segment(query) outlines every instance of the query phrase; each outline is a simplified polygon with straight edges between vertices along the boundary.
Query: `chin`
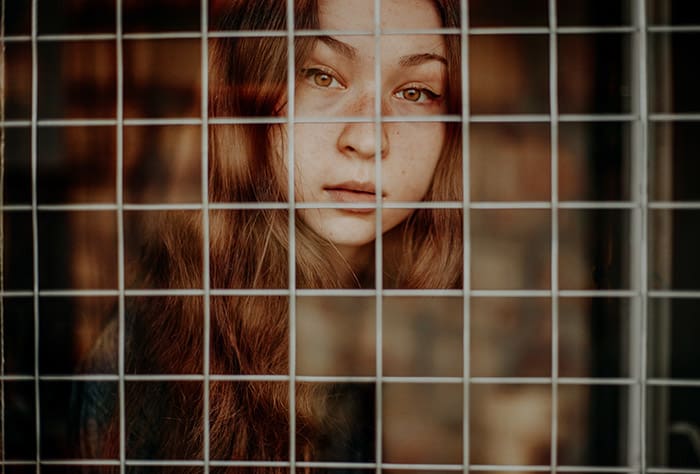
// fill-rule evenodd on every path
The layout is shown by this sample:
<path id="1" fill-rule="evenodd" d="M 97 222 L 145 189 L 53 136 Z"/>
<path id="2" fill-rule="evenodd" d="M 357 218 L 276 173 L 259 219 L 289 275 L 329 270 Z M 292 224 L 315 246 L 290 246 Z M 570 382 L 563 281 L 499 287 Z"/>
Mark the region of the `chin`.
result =
<path id="1" fill-rule="evenodd" d="M 373 243 L 375 240 L 375 235 L 373 232 L 370 234 L 364 234 L 360 235 L 346 234 L 339 238 L 336 234 L 324 235 L 324 237 L 338 247 L 344 247 L 350 249 L 354 248 L 359 250 L 361 248 Z"/>

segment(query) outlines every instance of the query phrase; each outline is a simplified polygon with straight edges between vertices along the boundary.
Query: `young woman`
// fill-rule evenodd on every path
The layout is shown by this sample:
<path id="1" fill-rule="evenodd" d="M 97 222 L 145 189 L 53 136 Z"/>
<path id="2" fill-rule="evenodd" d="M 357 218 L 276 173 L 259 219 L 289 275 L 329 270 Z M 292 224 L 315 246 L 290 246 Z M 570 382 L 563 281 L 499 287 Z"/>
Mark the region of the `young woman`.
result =
<path id="1" fill-rule="evenodd" d="M 460 124 L 430 120 L 433 115 L 460 114 L 459 36 L 424 33 L 381 36 L 381 56 L 375 59 L 375 36 L 339 34 L 295 37 L 296 86 L 293 111 L 287 94 L 288 42 L 285 36 L 219 38 L 213 41 L 210 65 L 211 114 L 218 117 L 296 117 L 293 131 L 283 124 L 210 126 L 209 189 L 210 203 L 276 203 L 288 201 L 288 170 L 294 166 L 295 201 L 310 205 L 296 210 L 295 248 L 289 249 L 289 215 L 285 209 L 210 210 L 210 286 L 215 289 L 276 289 L 289 287 L 289 252 L 295 252 L 297 288 L 353 288 L 374 286 L 377 192 L 382 202 L 461 201 Z M 452 209 L 413 209 L 384 208 L 382 212 L 384 288 L 452 288 L 461 286 L 461 211 Z M 210 374 L 284 375 L 289 373 L 288 297 L 284 296 L 220 296 L 210 298 Z M 289 404 L 287 383 L 215 381 L 210 384 L 210 460 L 287 460 L 289 456 Z M 202 382 L 167 383 L 128 382 L 126 386 L 126 456 L 139 459 L 202 459 Z M 202 298 L 155 297 L 127 305 L 126 373 L 202 373 Z M 374 460 L 373 439 L 360 439 L 358 428 L 341 420 L 363 419 L 374 400 L 338 405 L 339 389 L 297 385 L 295 405 L 297 459 Z M 141 262 L 142 288 L 201 288 L 202 222 L 176 213 L 155 225 Z M 296 30 L 374 30 L 374 0 L 295 0 Z M 459 26 L 459 0 L 381 0 L 382 29 L 433 29 Z M 101 459 L 119 457 L 118 400 L 86 389 L 82 412 L 82 446 Z M 286 31 L 286 0 L 233 0 L 221 29 Z M 386 120 L 377 134 L 373 117 L 377 99 L 385 117 L 411 116 L 411 121 Z M 286 472 L 288 468 L 246 468 L 246 472 Z M 381 160 L 381 186 L 375 181 L 375 160 Z M 287 149 L 291 133 L 294 137 L 293 163 Z M 375 77 L 375 60 L 379 61 L 382 77 Z M 221 468 L 220 472 L 239 472 L 235 467 Z M 100 367 L 98 348 L 92 364 Z M 312 203 L 335 206 L 314 209 Z"/>

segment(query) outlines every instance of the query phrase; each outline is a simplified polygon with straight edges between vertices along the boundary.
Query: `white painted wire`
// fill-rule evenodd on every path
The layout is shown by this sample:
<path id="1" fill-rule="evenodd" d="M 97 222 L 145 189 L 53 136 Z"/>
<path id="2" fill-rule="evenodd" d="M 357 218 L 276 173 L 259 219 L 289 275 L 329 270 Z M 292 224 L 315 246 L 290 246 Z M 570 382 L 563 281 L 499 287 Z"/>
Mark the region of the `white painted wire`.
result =
<path id="1" fill-rule="evenodd" d="M 558 76 L 557 17 L 557 0 L 549 0 L 548 8 L 549 13 L 549 86 L 550 124 L 550 156 L 551 160 L 550 171 L 551 213 L 551 247 L 550 252 L 551 284 L 551 378 L 550 453 L 550 469 L 552 474 L 556 474 L 558 461 L 558 394 L 558 387 L 559 305 L 559 287 L 558 283 L 559 257 L 559 234 L 558 215 L 559 211 L 558 184 L 558 168 L 559 126 L 557 118 L 559 114 L 558 99 Z"/>
<path id="2" fill-rule="evenodd" d="M 463 367 L 462 378 L 463 390 L 462 411 L 462 468 L 463 474 L 469 474 L 471 459 L 470 455 L 471 429 L 470 402 L 471 346 L 471 299 L 470 295 L 471 285 L 471 246 L 470 205 L 471 201 L 470 190 L 470 130 L 469 126 L 470 110 L 470 95 L 469 90 L 470 84 L 469 51 L 469 6 L 467 0 L 460 0 L 460 73 L 461 77 L 462 125 L 461 135 L 462 139 L 462 231 L 463 249 L 462 282 L 463 293 L 462 298 L 463 311 L 462 360 Z"/>
<path id="3" fill-rule="evenodd" d="M 295 190 L 295 169 L 296 165 L 295 156 L 295 85 L 296 74 L 295 53 L 295 21 L 294 0 L 286 0 L 287 12 L 286 18 L 287 24 L 286 34 L 287 40 L 287 137 L 288 200 L 289 223 L 288 227 L 289 237 L 288 259 L 289 263 L 288 274 L 289 337 L 288 355 L 289 359 L 289 439 L 289 464 L 290 474 L 296 474 L 297 463 L 296 456 L 296 301 L 296 241 Z"/>
<path id="4" fill-rule="evenodd" d="M 648 128 L 649 114 L 648 110 L 647 29 L 646 2 L 642 0 L 638 0 L 637 10 L 639 27 L 637 35 L 638 42 L 639 92 L 639 99 L 640 128 L 638 148 L 640 152 L 640 159 L 641 165 L 637 167 L 640 177 L 639 193 L 641 237 L 640 253 L 638 257 L 640 261 L 640 287 L 641 295 L 640 299 L 641 321 L 640 347 L 639 358 L 639 398 L 640 403 L 638 415 L 641 422 L 641 427 L 639 435 L 640 473 L 645 474 L 649 472 L 647 464 L 647 430 L 648 426 L 647 407 L 647 391 L 648 323 L 648 251 L 649 247 L 648 242 L 648 165 L 649 161 L 648 142 Z"/>
<path id="5" fill-rule="evenodd" d="M 638 26 L 622 25 L 612 25 L 608 26 L 562 26 L 555 29 L 555 33 L 563 35 L 621 33 L 634 33 L 639 31 Z M 539 27 L 484 27 L 470 28 L 469 35 L 530 35 L 549 34 L 550 28 L 546 26 Z M 114 40 L 117 35 L 106 33 L 89 33 L 85 34 L 56 34 L 40 35 L 36 38 L 41 42 L 92 41 L 103 40 Z M 123 35 L 125 40 L 171 39 L 195 39 L 201 36 L 201 31 L 179 31 L 177 32 L 151 32 L 129 33 Z M 244 31 L 218 31 L 207 34 L 211 38 L 254 37 L 285 37 L 287 32 L 264 30 L 248 30 Z M 461 30 L 457 28 L 442 28 L 438 29 L 394 29 L 381 31 L 383 35 L 427 34 L 461 34 Z M 350 36 L 357 35 L 373 35 L 373 30 L 296 30 L 295 36 L 340 35 Z M 645 28 L 647 32 L 658 33 L 700 32 L 700 24 L 690 24 L 688 25 L 650 25 Z M 31 36 L 25 35 L 14 35 L 6 37 L 6 42 L 31 42 Z"/>
<path id="6" fill-rule="evenodd" d="M 211 297 L 210 288 L 210 251 L 209 242 L 210 238 L 209 225 L 209 171 L 208 167 L 209 139 L 208 119 L 209 111 L 209 79 L 208 58 L 209 54 L 208 41 L 208 0 L 201 0 L 201 93 L 201 118 L 202 122 L 200 135 L 201 143 L 201 187 L 203 240 L 202 245 L 202 276 L 204 297 L 203 302 L 203 342 L 202 347 L 203 355 L 203 412 L 202 417 L 204 474 L 209 474 L 210 465 L 210 332 L 211 324 L 210 301 Z"/>
<path id="7" fill-rule="evenodd" d="M 3 255 L 0 251 L 0 382 L 2 421 L 2 472 L 6 465 L 34 465 L 70 465 L 71 461 L 41 461 L 40 381 L 96 380 L 118 382 L 120 410 L 120 460 L 80 460 L 80 464 L 117 466 L 123 474 L 127 466 L 164 465 L 163 461 L 127 461 L 125 453 L 125 409 L 124 386 L 126 381 L 193 380 L 204 382 L 204 459 L 200 461 L 167 461 L 167 465 L 209 466 L 288 466 L 293 473 L 297 467 L 364 467 L 369 469 L 408 468 L 415 470 L 482 471 L 640 472 L 644 474 L 670 471 L 647 467 L 647 442 L 645 425 L 638 435 L 641 454 L 640 467 L 557 466 L 557 385 L 615 385 L 635 387 L 641 392 L 640 420 L 646 424 L 646 392 L 648 387 L 700 387 L 700 380 L 647 379 L 648 298 L 700 298 L 700 291 L 648 291 L 648 209 L 700 209 L 700 202 L 675 203 L 647 200 L 648 122 L 699 120 L 700 114 L 649 114 L 647 100 L 647 32 L 700 31 L 700 26 L 647 26 L 644 2 L 639 0 L 638 27 L 556 27 L 556 0 L 550 0 L 549 28 L 468 28 L 468 0 L 460 0 L 462 25 L 458 30 L 440 29 L 461 35 L 463 117 L 442 116 L 428 120 L 463 121 L 463 202 L 447 203 L 376 203 L 376 288 L 371 290 L 296 290 L 295 209 L 335 206 L 321 203 L 296 203 L 294 197 L 294 123 L 313 123 L 321 118 L 294 118 L 294 37 L 314 33 L 294 30 L 293 0 L 287 0 L 287 32 L 208 32 L 207 1 L 202 0 L 201 32 L 122 34 L 122 0 L 117 0 L 117 29 L 115 35 L 37 35 L 37 0 L 31 0 L 32 35 L 4 38 L 4 0 L 2 4 L 2 75 L 0 89 L 0 185 L 4 185 L 4 144 L 6 127 L 31 127 L 32 204 L 28 206 L 6 206 L 0 195 L 0 208 L 4 211 L 32 211 L 33 291 L 4 291 Z M 289 209 L 290 252 L 289 287 L 285 290 L 209 289 L 208 235 L 204 237 L 204 287 L 200 290 L 125 290 L 123 216 L 124 210 L 189 209 L 203 210 L 203 229 L 208 232 L 208 209 L 249 209 L 278 208 Z M 463 209 L 464 267 L 463 290 L 383 290 L 381 218 L 382 208 L 425 205 L 436 208 Z M 552 390 L 551 465 L 535 466 L 469 465 L 469 384 L 551 384 Z M 558 376 L 557 330 L 559 297 L 622 296 L 641 298 L 640 372 L 631 378 L 567 378 Z M 558 290 L 558 209 L 638 209 L 641 215 L 640 290 Z M 470 289 L 469 209 L 550 209 L 552 214 L 551 290 L 514 291 Z M 382 372 L 382 296 L 445 295 L 464 297 L 463 376 L 439 378 L 385 377 Z M 529 378 L 470 377 L 469 297 L 547 297 L 552 299 L 552 377 Z M 384 383 L 451 383 L 464 385 L 463 422 L 463 465 L 424 465 L 382 464 L 382 387 Z M 210 380 L 244 380 L 285 381 L 289 383 L 290 408 L 290 462 L 209 461 L 208 448 L 208 389 Z M 557 192 L 558 122 L 614 121 L 640 123 L 641 186 L 636 201 L 604 202 L 559 202 Z M 210 295 L 238 295 L 277 294 L 289 296 L 290 321 L 289 376 L 216 376 L 208 374 L 208 304 Z M 558 114 L 556 35 L 560 34 L 604 33 L 636 33 L 639 43 L 639 114 Z M 289 110 L 287 118 L 208 118 L 208 97 L 207 38 L 230 36 L 286 36 L 288 40 L 288 82 Z M 549 34 L 550 77 L 550 115 L 469 115 L 468 36 L 481 34 Z M 473 122 L 543 122 L 551 125 L 551 200 L 547 202 L 471 202 L 469 194 L 469 124 Z M 296 375 L 296 297 L 305 295 L 359 295 L 376 297 L 376 375 L 372 377 L 304 377 Z M 343 382 L 376 383 L 376 458 L 374 463 L 319 463 L 296 461 L 295 382 Z M 207 123 L 280 123 L 288 125 L 289 203 L 208 203 Z M 124 375 L 124 298 L 128 295 L 185 294 L 204 296 L 204 363 L 202 375 L 182 376 L 165 375 L 131 376 Z M 117 210 L 119 239 L 119 281 L 117 290 L 38 290 L 38 211 Z M 42 376 L 39 372 L 39 298 L 45 296 L 71 297 L 115 295 L 119 296 L 119 373 L 115 376 Z M 123 40 L 184 37 L 202 39 L 202 113 L 200 118 L 177 119 L 123 119 Z M 37 129 L 43 126 L 110 125 L 117 126 L 117 201 L 115 205 L 37 205 Z M 187 124 L 202 126 L 202 203 L 131 205 L 123 204 L 123 129 L 124 125 Z M 106 39 L 117 41 L 117 119 L 73 120 L 39 120 L 37 111 L 38 79 L 38 42 L 80 41 Z M 9 380 L 33 381 L 35 385 L 36 461 L 5 463 L 4 381 Z M 6 376 L 4 364 L 4 298 L 32 295 L 34 303 L 34 376 Z M 32 120 L 6 120 L 4 114 L 5 88 L 5 43 L 11 41 L 32 43 Z M 324 117 L 322 121 L 373 122 L 377 139 L 375 155 L 377 185 L 381 190 L 381 124 L 399 119 L 382 116 L 378 84 L 373 118 Z M 370 35 L 375 37 L 375 74 L 380 77 L 381 34 L 406 34 L 406 31 L 381 31 L 380 0 L 375 0 L 375 25 L 372 31 L 342 33 Z M 424 117 L 402 117 L 400 121 L 429 121 Z M 699 469 L 679 469 L 675 473 L 700 474 Z M 3 246 L 3 219 L 0 215 L 0 241 Z M 412 32 L 418 34 L 436 33 L 432 30 Z"/>
<path id="8" fill-rule="evenodd" d="M 638 379 L 633 377 L 622 378 L 610 377 L 558 377 L 557 382 L 562 385 L 634 386 L 638 384 Z M 470 377 L 468 382 L 472 384 L 535 385 L 551 385 L 553 379 L 549 377 Z M 127 382 L 162 381 L 190 381 L 195 382 L 204 380 L 204 374 L 130 374 L 123 377 Z M 382 376 L 382 381 L 389 384 L 394 383 L 418 383 L 463 384 L 463 377 L 413 376 Z M 294 378 L 297 382 L 322 383 L 374 383 L 379 379 L 375 376 L 306 376 L 298 375 Z M 239 382 L 247 381 L 289 382 L 290 375 L 210 374 L 209 379 L 213 381 Z M 60 381 L 64 382 L 83 381 L 92 381 L 115 382 L 119 380 L 119 375 L 101 374 L 86 374 L 72 375 L 40 375 L 40 381 Z M 692 379 L 680 379 L 654 378 L 647 380 L 647 386 L 672 387 L 700 387 L 700 380 Z M 31 381 L 35 378 L 30 375 L 6 375 L 3 380 L 10 381 Z"/>
<path id="9" fill-rule="evenodd" d="M 5 439 L 5 337 L 4 296 L 0 294 L 0 376 L 4 377 L 0 381 L 0 463 L 0 473 L 5 474 L 6 445 Z M 4 237 L 4 205 L 5 183 L 5 126 L 0 129 L 0 291 L 4 291 L 4 268 L 5 264 L 4 257 L 5 242 Z M 5 0 L 2 0 L 0 7 L 1 11 L 0 30 L 0 123 L 5 121 L 6 81 L 6 69 L 5 56 L 6 52 L 5 41 L 5 27 L 6 7 Z"/>
<path id="10" fill-rule="evenodd" d="M 119 436 L 119 474 L 126 474 L 126 415 L 125 342 L 125 247 L 124 224 L 124 198 L 123 194 L 124 172 L 124 71 L 123 48 L 123 7 L 122 0 L 116 0 L 115 4 L 116 12 L 116 83 L 117 90 L 116 145 L 116 191 L 118 247 L 118 374 Z"/>
<path id="11" fill-rule="evenodd" d="M 467 119 L 456 115 L 410 116 L 393 117 L 389 116 L 380 117 L 382 122 L 460 122 L 464 120 L 473 123 L 548 123 L 552 120 L 549 114 L 471 114 Z M 608 122 L 635 123 L 642 119 L 638 114 L 569 114 L 563 113 L 556 116 L 558 122 L 589 122 L 593 123 Z M 38 119 L 37 127 L 112 126 L 117 124 L 116 119 L 100 118 L 98 119 Z M 129 126 L 168 125 L 193 125 L 198 126 L 202 124 L 201 118 L 194 117 L 174 118 L 152 118 L 131 118 L 123 120 L 123 124 Z M 213 117 L 208 120 L 209 124 L 286 124 L 286 118 L 274 117 Z M 351 116 L 322 117 L 318 116 L 296 117 L 295 123 L 373 123 L 377 120 L 373 117 Z M 646 122 L 671 122 L 700 121 L 700 113 L 647 113 Z M 13 120 L 0 121 L 0 125 L 9 128 L 25 127 L 30 128 L 31 120 Z"/>
<path id="12" fill-rule="evenodd" d="M 34 392 L 35 414 L 35 450 L 35 461 L 37 472 L 39 474 L 41 469 L 41 425 L 39 359 L 39 275 L 38 226 L 37 185 L 37 143 L 38 121 L 38 44 L 37 40 L 38 32 L 38 0 L 31 0 L 31 49 L 32 53 L 31 78 L 31 193 L 32 239 L 33 299 L 33 315 L 34 331 L 33 338 L 34 360 Z"/>
<path id="13" fill-rule="evenodd" d="M 384 289 L 380 292 L 374 289 L 297 289 L 293 292 L 298 296 L 373 296 L 379 294 L 386 296 L 444 296 L 461 297 L 465 294 L 463 290 L 435 289 Z M 553 293 L 549 290 L 476 290 L 472 289 L 466 293 L 473 297 L 510 298 L 550 298 Z M 559 290 L 558 294 L 560 298 L 625 297 L 638 297 L 642 294 L 640 290 Z M 212 289 L 209 293 L 213 296 L 288 296 L 293 293 L 286 289 Z M 119 296 L 119 290 L 39 290 L 39 297 L 93 297 Z M 124 290 L 125 296 L 204 296 L 204 291 L 200 289 L 155 289 L 135 290 Z M 671 290 L 649 290 L 646 294 L 649 299 L 700 299 L 700 290 L 693 291 Z M 21 298 L 32 297 L 34 292 L 30 290 L 8 290 L 0 293 L 3 298 Z"/>
<path id="14" fill-rule="evenodd" d="M 512 472 L 526 471 L 539 472 L 549 472 L 549 466 L 517 465 L 473 465 L 471 470 L 477 472 L 491 472 L 495 471 Z M 461 471 L 462 465 L 440 464 L 436 465 L 424 464 L 395 464 L 387 463 L 380 466 L 385 469 L 409 469 L 415 471 Z M 342 469 L 354 468 L 359 469 L 375 469 L 378 465 L 374 463 L 338 463 L 316 462 L 298 462 L 297 466 L 303 468 L 319 468 Z M 203 466 L 203 461 L 185 461 L 179 460 L 167 461 L 133 460 L 126 464 L 131 467 L 156 467 Z M 289 462 L 269 461 L 257 461 L 253 462 L 237 461 L 212 461 L 211 465 L 215 467 L 288 467 Z M 590 466 L 583 467 L 573 466 L 559 467 L 559 472 L 606 473 L 635 473 L 634 469 L 617 467 L 601 468 Z M 49 466 L 115 466 L 119 464 L 115 461 L 91 460 L 72 461 L 62 460 L 60 461 L 45 461 L 41 464 Z M 700 474 L 700 469 L 649 469 L 648 473 L 661 474 Z M 13 461 L 6 464 L 10 466 L 30 466 L 34 464 L 26 461 Z"/>
<path id="15" fill-rule="evenodd" d="M 377 292 L 381 292 L 383 285 L 383 268 L 382 207 L 382 142 L 383 138 L 382 109 L 381 46 L 381 0 L 374 0 L 374 26 L 373 30 L 374 42 L 374 69 L 375 87 L 374 120 L 375 148 L 374 152 L 375 168 L 376 203 L 377 207 L 375 217 L 375 287 Z M 382 379 L 383 373 L 383 299 L 378 293 L 375 297 L 375 372 L 376 379 L 375 388 L 375 448 L 376 474 L 381 474 L 382 470 L 381 465 L 383 458 L 383 383 Z"/>
<path id="16" fill-rule="evenodd" d="M 622 209 L 636 210 L 640 208 L 639 201 L 559 201 L 558 209 L 585 209 L 589 210 Z M 551 201 L 471 201 L 468 205 L 468 209 L 522 209 L 552 209 Z M 461 201 L 422 201 L 418 202 L 398 201 L 381 203 L 384 209 L 392 208 L 405 209 L 427 208 L 432 209 L 461 209 L 465 204 Z M 40 204 L 36 207 L 42 212 L 83 211 L 114 211 L 120 208 L 114 204 L 91 204 Z M 128 211 L 203 210 L 202 203 L 152 203 L 150 204 L 123 204 L 122 209 Z M 273 202 L 223 202 L 209 204 L 209 209 L 237 210 L 274 209 L 288 209 L 289 205 L 285 203 Z M 295 209 L 373 208 L 377 205 L 372 203 L 355 203 L 299 202 L 295 204 Z M 647 201 L 646 209 L 677 209 L 700 210 L 700 201 L 675 202 L 663 201 Z M 4 207 L 4 212 L 14 212 L 31 211 L 31 205 L 15 205 L 9 204 Z"/>
<path id="17" fill-rule="evenodd" d="M 552 209 L 551 201 L 472 201 L 466 205 L 471 209 L 504 209 L 515 210 Z M 641 206 L 638 201 L 559 201 L 557 208 L 564 209 L 598 210 L 613 209 L 623 209 L 638 210 Z M 381 203 L 384 209 L 462 209 L 464 205 L 463 201 L 423 201 L 417 202 L 393 201 Z M 88 204 L 38 204 L 37 209 L 42 212 L 85 211 L 117 211 L 120 207 L 115 204 Z M 222 202 L 208 204 L 209 209 L 233 210 L 289 209 L 288 203 L 270 202 Z M 127 211 L 203 210 L 204 206 L 200 203 L 152 203 L 150 204 L 123 204 L 122 209 Z M 301 209 L 374 208 L 376 203 L 358 203 L 296 202 L 294 209 Z M 663 201 L 647 201 L 646 209 L 675 209 L 700 210 L 700 201 L 675 202 Z M 31 211 L 32 206 L 24 204 L 9 204 L 4 207 L 4 212 L 16 212 Z"/>

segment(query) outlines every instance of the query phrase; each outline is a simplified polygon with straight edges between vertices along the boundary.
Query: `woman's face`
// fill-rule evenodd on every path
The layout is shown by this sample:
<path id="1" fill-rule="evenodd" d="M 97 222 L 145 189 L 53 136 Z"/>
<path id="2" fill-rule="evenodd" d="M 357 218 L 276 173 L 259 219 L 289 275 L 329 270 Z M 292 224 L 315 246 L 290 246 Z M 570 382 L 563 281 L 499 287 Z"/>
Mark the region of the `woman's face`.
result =
<path id="1" fill-rule="evenodd" d="M 309 203 L 375 203 L 378 190 L 375 171 L 375 159 L 381 159 L 381 198 L 383 202 L 395 201 L 412 202 L 421 201 L 429 188 L 444 140 L 445 124 L 438 122 L 385 122 L 378 131 L 374 123 L 375 102 L 379 93 L 382 115 L 394 117 L 444 114 L 447 70 L 445 45 L 441 35 L 382 35 L 380 41 L 380 83 L 377 87 L 375 72 L 375 36 L 320 36 L 298 75 L 295 99 L 297 120 L 317 118 L 317 123 L 296 123 L 294 130 L 295 193 L 297 201 Z M 362 248 L 375 239 L 376 213 L 374 209 L 326 209 L 300 209 L 299 216 L 316 233 L 334 243 L 349 261 L 357 260 Z M 374 0 L 319 0 L 320 29 L 374 31 Z M 425 29 L 442 27 L 438 13 L 430 0 L 381 0 L 381 29 Z M 381 232 L 386 232 L 403 221 L 412 213 L 411 209 L 386 209 L 382 210 Z M 341 123 L 324 121 L 324 118 L 355 117 L 357 121 Z M 378 139 L 377 131 L 381 134 L 381 156 L 375 157 Z"/>

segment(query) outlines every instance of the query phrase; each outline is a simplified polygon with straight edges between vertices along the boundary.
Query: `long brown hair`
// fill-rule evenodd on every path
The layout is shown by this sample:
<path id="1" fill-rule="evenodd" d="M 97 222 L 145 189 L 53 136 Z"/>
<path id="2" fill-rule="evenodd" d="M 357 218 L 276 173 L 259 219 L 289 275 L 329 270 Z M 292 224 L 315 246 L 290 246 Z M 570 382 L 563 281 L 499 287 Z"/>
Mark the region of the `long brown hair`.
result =
<path id="1" fill-rule="evenodd" d="M 297 286 L 304 288 L 343 288 L 366 285 L 372 278 L 355 276 L 332 244 L 318 237 L 297 218 L 296 249 L 289 249 L 289 212 L 284 209 L 231 210 L 219 209 L 209 211 L 210 288 L 257 289 L 288 288 L 290 252 L 295 252 Z M 289 333 L 287 296 L 217 296 L 210 299 L 210 374 L 282 375 L 289 374 Z M 289 455 L 289 391 L 286 382 L 214 382 L 210 386 L 210 460 L 287 460 Z M 269 117 L 278 115 L 287 93 L 287 40 L 286 36 L 244 37 L 214 38 L 210 56 L 210 114 L 219 117 Z M 281 158 L 274 145 L 285 132 L 281 124 L 210 125 L 209 198 L 211 203 L 286 202 L 287 186 L 279 178 Z M 384 286 L 398 288 L 453 288 L 461 285 L 462 258 L 461 211 L 453 209 L 419 209 L 384 237 L 387 243 Z M 161 386 L 145 383 L 127 385 L 127 453 L 158 458 L 202 459 L 201 384 L 184 382 Z M 131 314 L 126 359 L 128 373 L 202 373 L 201 358 L 191 356 L 203 352 L 201 298 L 162 297 L 145 299 L 129 308 Z M 202 221 L 174 212 L 153 227 L 141 262 L 144 288 L 188 288 L 200 286 L 203 236 Z M 233 0 L 221 28 L 228 31 L 253 30 L 286 31 L 286 2 L 278 0 Z M 446 123 L 446 138 L 426 201 L 458 201 L 462 199 L 460 123 Z M 309 459 L 324 428 L 324 392 L 303 385 L 296 388 L 297 459 Z M 447 114 L 461 113 L 459 36 L 445 35 L 448 57 Z M 182 404 L 186 399 L 201 412 L 185 414 L 174 426 L 149 431 L 143 436 L 143 425 L 157 419 L 168 405 Z M 295 0 L 295 29 L 318 29 L 317 0 Z M 445 27 L 459 27 L 458 0 L 433 0 Z M 118 452 L 118 423 L 112 423 L 104 447 L 103 457 L 114 457 Z M 312 37 L 298 37 L 295 42 L 296 64 L 304 60 L 314 43 Z M 247 473 L 277 472 L 274 468 L 245 468 Z M 237 472 L 234 467 L 221 472 Z"/>

